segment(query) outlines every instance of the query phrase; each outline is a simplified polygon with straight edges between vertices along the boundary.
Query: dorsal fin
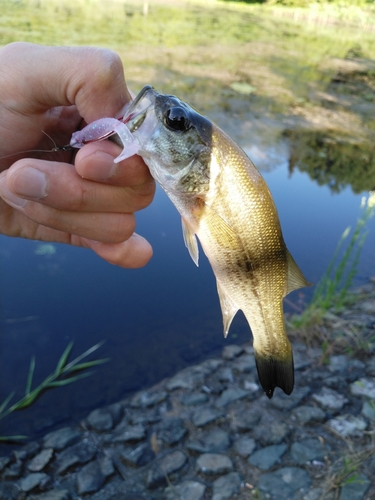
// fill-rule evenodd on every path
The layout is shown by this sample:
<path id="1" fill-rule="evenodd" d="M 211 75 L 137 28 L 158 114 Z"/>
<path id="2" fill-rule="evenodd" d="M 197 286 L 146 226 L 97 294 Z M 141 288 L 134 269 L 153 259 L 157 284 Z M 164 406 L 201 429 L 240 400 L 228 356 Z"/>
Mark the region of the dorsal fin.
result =
<path id="1" fill-rule="evenodd" d="M 301 271 L 288 250 L 287 251 L 287 276 L 286 291 L 285 295 L 286 295 L 295 290 L 303 287 L 312 286 L 312 283 L 310 283 L 306 280 Z"/>

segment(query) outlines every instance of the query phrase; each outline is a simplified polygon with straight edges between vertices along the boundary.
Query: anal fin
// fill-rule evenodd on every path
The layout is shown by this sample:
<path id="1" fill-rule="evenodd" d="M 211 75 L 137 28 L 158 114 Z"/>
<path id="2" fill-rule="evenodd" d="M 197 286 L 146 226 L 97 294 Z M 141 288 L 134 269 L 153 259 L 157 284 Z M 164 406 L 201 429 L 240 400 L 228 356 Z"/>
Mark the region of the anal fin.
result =
<path id="1" fill-rule="evenodd" d="M 181 219 L 182 223 L 182 228 L 184 241 L 186 246 L 193 261 L 196 265 L 198 268 L 199 264 L 199 252 L 197 240 L 196 235 L 191 231 L 186 222 L 183 218 Z"/>
<path id="2" fill-rule="evenodd" d="M 277 359 L 270 356 L 265 356 L 255 350 L 254 350 L 256 365 L 259 379 L 262 387 L 269 399 L 271 399 L 275 388 L 279 387 L 283 390 L 285 394 L 290 395 L 293 390 L 294 384 L 294 370 L 293 355 L 291 351 L 289 358 L 283 360 Z"/>
<path id="3" fill-rule="evenodd" d="M 226 338 L 232 321 L 239 308 L 231 298 L 225 291 L 222 286 L 218 279 L 217 281 L 217 287 L 223 318 L 224 333 L 224 337 Z"/>

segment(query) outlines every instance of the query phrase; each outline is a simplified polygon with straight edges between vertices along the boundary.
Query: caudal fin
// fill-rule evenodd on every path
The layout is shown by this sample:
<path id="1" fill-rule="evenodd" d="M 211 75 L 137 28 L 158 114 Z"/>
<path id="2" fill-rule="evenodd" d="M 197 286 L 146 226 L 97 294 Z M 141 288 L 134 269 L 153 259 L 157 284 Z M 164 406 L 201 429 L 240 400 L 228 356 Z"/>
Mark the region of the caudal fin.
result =
<path id="1" fill-rule="evenodd" d="M 262 387 L 269 399 L 272 398 L 275 387 L 280 387 L 289 396 L 293 390 L 294 384 L 294 371 L 293 354 L 291 353 L 287 359 L 281 360 L 269 356 L 265 356 L 255 351 L 254 351 L 258 375 Z"/>

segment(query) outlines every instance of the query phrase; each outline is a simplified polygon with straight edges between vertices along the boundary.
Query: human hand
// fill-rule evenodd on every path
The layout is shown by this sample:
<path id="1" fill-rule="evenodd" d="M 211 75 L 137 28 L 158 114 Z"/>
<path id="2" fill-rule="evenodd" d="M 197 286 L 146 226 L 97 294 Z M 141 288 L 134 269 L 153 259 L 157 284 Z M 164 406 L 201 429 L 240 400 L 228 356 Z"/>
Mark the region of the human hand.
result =
<path id="1" fill-rule="evenodd" d="M 14 162 L 17 157 L 3 157 L 29 149 L 49 150 L 53 147 L 47 133 L 59 146 L 69 143 L 71 135 L 84 124 L 105 116 L 115 116 L 131 98 L 125 84 L 121 62 L 116 54 L 107 50 L 91 48 L 46 47 L 23 43 L 15 43 L 0 49 L 0 172 L 0 232 L 6 235 L 48 241 L 68 243 L 90 248 L 107 261 L 125 267 L 139 267 L 147 263 L 153 253 L 151 247 L 145 239 L 133 233 L 135 225 L 134 212 L 145 207 L 152 201 L 155 185 L 147 167 L 138 155 L 117 164 L 112 162 L 119 152 L 119 147 L 107 141 L 88 144 L 78 152 L 72 165 L 74 155 L 70 152 L 64 152 L 38 155 L 27 153 L 19 156 L 28 157 Z"/>

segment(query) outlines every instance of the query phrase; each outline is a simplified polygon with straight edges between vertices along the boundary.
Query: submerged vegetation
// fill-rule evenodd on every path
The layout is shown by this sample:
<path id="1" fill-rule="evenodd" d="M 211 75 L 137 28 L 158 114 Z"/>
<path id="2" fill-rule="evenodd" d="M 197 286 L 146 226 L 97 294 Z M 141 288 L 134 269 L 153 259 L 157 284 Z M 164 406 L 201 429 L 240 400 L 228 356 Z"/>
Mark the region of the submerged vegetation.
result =
<path id="1" fill-rule="evenodd" d="M 48 376 L 36 387 L 32 389 L 33 380 L 36 362 L 34 357 L 31 359 L 24 396 L 16 402 L 11 405 L 9 405 L 15 394 L 14 392 L 10 393 L 6 399 L 0 405 L 0 420 L 14 412 L 26 409 L 36 402 L 36 401 L 45 391 L 70 384 L 91 375 L 93 372 L 87 370 L 108 361 L 108 359 L 102 359 L 80 362 L 98 349 L 103 343 L 98 343 L 68 363 L 73 346 L 73 342 L 70 342 L 64 351 L 59 360 L 53 373 Z M 28 436 L 20 435 L 12 436 L 0 436 L 0 441 L 16 441 L 26 439 Z"/>

